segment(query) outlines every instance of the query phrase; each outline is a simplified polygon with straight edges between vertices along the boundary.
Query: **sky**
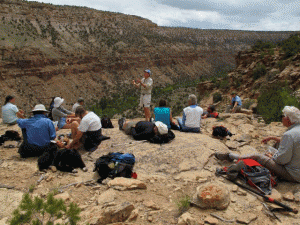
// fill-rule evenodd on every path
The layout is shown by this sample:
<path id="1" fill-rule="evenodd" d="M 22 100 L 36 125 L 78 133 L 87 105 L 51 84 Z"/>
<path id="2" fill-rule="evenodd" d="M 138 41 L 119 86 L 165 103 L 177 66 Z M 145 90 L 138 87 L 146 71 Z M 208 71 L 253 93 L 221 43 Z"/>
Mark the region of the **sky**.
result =
<path id="1" fill-rule="evenodd" d="M 50 3 L 57 5 L 69 5 L 84 6 L 100 10 L 115 12 L 139 16 L 150 20 L 160 26 L 177 27 L 184 27 L 204 29 L 219 29 L 242 30 L 265 31 L 300 31 L 300 0 L 34 0 L 39 2 Z"/>

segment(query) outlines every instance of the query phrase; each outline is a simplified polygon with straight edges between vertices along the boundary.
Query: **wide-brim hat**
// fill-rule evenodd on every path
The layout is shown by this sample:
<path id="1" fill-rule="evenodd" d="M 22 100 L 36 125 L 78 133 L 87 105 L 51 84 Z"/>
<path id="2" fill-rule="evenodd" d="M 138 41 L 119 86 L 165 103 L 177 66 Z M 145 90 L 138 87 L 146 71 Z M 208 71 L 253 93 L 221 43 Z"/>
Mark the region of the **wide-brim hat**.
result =
<path id="1" fill-rule="evenodd" d="M 143 71 L 147 73 L 150 75 L 151 75 L 151 70 L 150 69 L 147 69 Z"/>
<path id="2" fill-rule="evenodd" d="M 54 100 L 54 108 L 58 108 L 64 101 L 65 100 L 59 97 L 56 97 Z"/>
<path id="3" fill-rule="evenodd" d="M 43 112 L 50 112 L 48 111 L 47 111 L 44 105 L 42 104 L 37 104 L 32 111 L 33 112 L 41 111 L 40 112 L 42 111 Z"/>
<path id="4" fill-rule="evenodd" d="M 161 122 L 162 121 L 159 121 L 155 122 L 155 125 L 158 129 L 159 134 L 164 135 L 164 134 L 168 134 L 168 129 L 167 125 Z"/>

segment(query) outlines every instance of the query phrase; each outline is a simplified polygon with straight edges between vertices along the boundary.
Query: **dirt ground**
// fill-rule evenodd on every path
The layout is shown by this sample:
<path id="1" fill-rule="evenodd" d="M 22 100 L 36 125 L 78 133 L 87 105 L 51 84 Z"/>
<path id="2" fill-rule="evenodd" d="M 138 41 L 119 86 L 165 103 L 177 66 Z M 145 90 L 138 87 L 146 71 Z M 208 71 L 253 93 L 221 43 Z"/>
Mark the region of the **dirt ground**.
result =
<path id="1" fill-rule="evenodd" d="M 263 137 L 271 135 L 279 136 L 286 130 L 281 124 L 277 123 L 266 125 L 258 121 L 252 116 L 237 114 L 230 116 L 225 114 L 219 119 L 207 119 L 202 121 L 202 134 L 182 133 L 174 130 L 176 137 L 171 143 L 162 145 L 143 142 L 137 142 L 119 130 L 117 124 L 117 120 L 112 120 L 115 129 L 103 129 L 103 134 L 112 138 L 102 142 L 98 149 L 92 153 L 81 152 L 83 159 L 87 166 L 88 172 L 80 171 L 76 174 L 48 170 L 45 175 L 47 177 L 38 184 L 38 180 L 43 174 L 37 169 L 37 158 L 21 159 L 16 148 L 8 148 L 0 147 L 0 184 L 15 187 L 12 189 L 0 188 L 0 224 L 2 219 L 7 219 L 20 200 L 23 193 L 28 192 L 29 188 L 34 188 L 33 194 L 44 196 L 51 191 L 56 190 L 69 193 L 71 200 L 75 202 L 81 207 L 83 212 L 88 212 L 94 206 L 98 205 L 98 198 L 100 194 L 109 189 L 105 181 L 103 184 L 89 183 L 91 185 L 74 185 L 66 188 L 62 187 L 73 183 L 91 180 L 97 180 L 97 175 L 93 171 L 96 159 L 110 152 L 121 152 L 135 154 L 136 162 L 134 169 L 139 179 L 147 185 L 147 189 L 126 191 L 117 191 L 115 202 L 130 202 L 138 211 L 138 216 L 136 220 L 126 224 L 176 224 L 180 215 L 176 202 L 186 196 L 193 196 L 198 186 L 208 182 L 220 181 L 231 191 L 235 186 L 222 178 L 215 176 L 216 168 L 229 165 L 229 163 L 219 161 L 209 156 L 216 151 L 243 153 L 250 153 L 254 151 L 262 152 L 267 148 L 260 143 Z M 189 208 L 188 212 L 194 217 L 199 224 L 203 224 L 206 217 L 213 213 L 227 220 L 234 220 L 248 213 L 254 213 L 258 217 L 250 224 L 300 224 L 300 215 L 276 213 L 281 222 L 270 217 L 263 208 L 261 199 L 249 193 L 230 192 L 231 202 L 227 210 L 205 210 L 193 207 Z M 223 125 L 229 128 L 234 135 L 228 140 L 221 140 L 211 137 L 212 126 Z M 280 182 L 276 188 L 283 195 L 289 191 L 296 192 L 300 188 L 299 184 Z M 1 124 L 0 129 L 0 135 L 6 131 L 12 129 L 20 131 L 18 126 L 7 127 Z M 156 211 L 146 206 L 149 201 L 154 202 L 157 207 Z M 299 204 L 295 202 L 288 202 L 283 200 L 283 202 L 293 207 L 299 208 Z M 241 137 L 248 140 L 241 142 L 235 141 Z M 57 133 L 69 133 L 69 130 L 62 130 Z M 220 219 L 218 224 L 229 224 Z M 81 224 L 85 222 L 84 217 Z"/>

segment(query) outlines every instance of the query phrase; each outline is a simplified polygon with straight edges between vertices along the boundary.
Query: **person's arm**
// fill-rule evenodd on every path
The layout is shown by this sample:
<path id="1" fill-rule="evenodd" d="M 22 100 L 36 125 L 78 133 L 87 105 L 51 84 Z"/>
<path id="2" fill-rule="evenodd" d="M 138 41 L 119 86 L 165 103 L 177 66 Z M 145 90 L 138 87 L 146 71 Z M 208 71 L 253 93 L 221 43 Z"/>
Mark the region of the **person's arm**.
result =
<path id="1" fill-rule="evenodd" d="M 141 87 L 140 86 L 140 83 L 136 83 L 134 79 L 132 82 L 132 84 L 137 88 Z M 138 81 L 137 80 L 137 82 L 138 82 Z"/>
<path id="2" fill-rule="evenodd" d="M 17 117 L 20 118 L 24 119 L 25 118 L 24 113 L 24 111 L 23 110 L 19 110 L 16 114 Z"/>
<path id="3" fill-rule="evenodd" d="M 277 142 L 278 143 L 281 141 L 280 138 L 272 136 L 271 136 L 264 138 L 262 141 L 263 144 L 267 144 L 267 142 L 270 142 L 268 141 L 273 140 Z"/>
<path id="4" fill-rule="evenodd" d="M 67 117 L 68 115 L 64 113 L 60 110 L 58 108 L 54 108 L 52 111 L 52 114 L 53 118 L 56 117 L 62 118 L 63 117 Z"/>
<path id="5" fill-rule="evenodd" d="M 56 131 L 54 125 L 52 121 L 49 121 L 49 130 L 50 140 L 54 140 L 56 137 Z"/>
<path id="6" fill-rule="evenodd" d="M 75 144 L 79 143 L 80 140 L 83 135 L 83 132 L 82 132 L 78 130 L 76 134 L 76 135 L 71 143 L 66 146 L 67 149 L 71 149 Z"/>
<path id="7" fill-rule="evenodd" d="M 281 140 L 278 151 L 274 154 L 273 159 L 275 162 L 281 165 L 284 165 L 290 162 L 292 158 L 293 152 L 293 147 L 294 143 L 293 139 L 290 135 L 286 134 L 284 134 Z"/>
<path id="8" fill-rule="evenodd" d="M 143 82 L 140 83 L 142 87 L 144 87 L 146 89 L 150 89 L 151 88 L 153 84 L 153 80 L 152 79 L 148 79 L 146 83 L 141 83 Z"/>
<path id="9" fill-rule="evenodd" d="M 173 122 L 173 119 L 171 109 L 170 112 L 170 122 Z"/>

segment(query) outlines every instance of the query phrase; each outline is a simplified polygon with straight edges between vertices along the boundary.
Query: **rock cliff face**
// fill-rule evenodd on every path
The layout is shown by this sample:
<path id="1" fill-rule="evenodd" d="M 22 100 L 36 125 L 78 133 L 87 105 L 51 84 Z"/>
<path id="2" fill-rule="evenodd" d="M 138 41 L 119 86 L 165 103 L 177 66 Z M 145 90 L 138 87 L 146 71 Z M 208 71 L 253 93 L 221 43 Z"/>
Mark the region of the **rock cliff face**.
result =
<path id="1" fill-rule="evenodd" d="M 247 48 L 257 40 L 266 40 L 277 41 L 289 36 L 292 32 L 258 32 L 203 30 L 159 27 L 150 21 L 139 17 L 107 12 L 81 7 L 59 6 L 34 2 L 29 2 L 17 0 L 11 1 L 6 0 L 1 2 L 0 15 L 0 81 L 0 99 L 4 99 L 7 94 L 15 95 L 18 107 L 28 110 L 37 103 L 49 104 L 51 96 L 63 96 L 70 105 L 80 96 L 85 97 L 89 103 L 99 100 L 102 96 L 128 89 L 132 79 L 140 75 L 145 68 L 150 68 L 153 72 L 154 84 L 159 86 L 184 80 L 196 79 L 203 75 L 209 75 L 222 65 L 234 66 L 234 56 L 238 51 Z"/>
<path id="2" fill-rule="evenodd" d="M 275 83 L 287 84 L 292 90 L 297 91 L 300 87 L 300 55 L 299 53 L 287 59 L 284 53 L 280 52 L 279 48 L 275 48 L 271 50 L 272 54 L 268 53 L 270 51 L 257 51 L 251 50 L 239 52 L 236 57 L 236 69 L 225 77 L 215 81 L 206 81 L 198 84 L 198 90 L 201 95 L 208 92 L 220 91 L 219 86 L 221 82 L 227 82 L 229 85 L 221 90 L 225 93 L 229 93 L 235 89 L 241 97 L 256 98 L 259 96 L 261 90 Z M 258 73 L 256 71 L 263 67 L 264 72 Z"/>

